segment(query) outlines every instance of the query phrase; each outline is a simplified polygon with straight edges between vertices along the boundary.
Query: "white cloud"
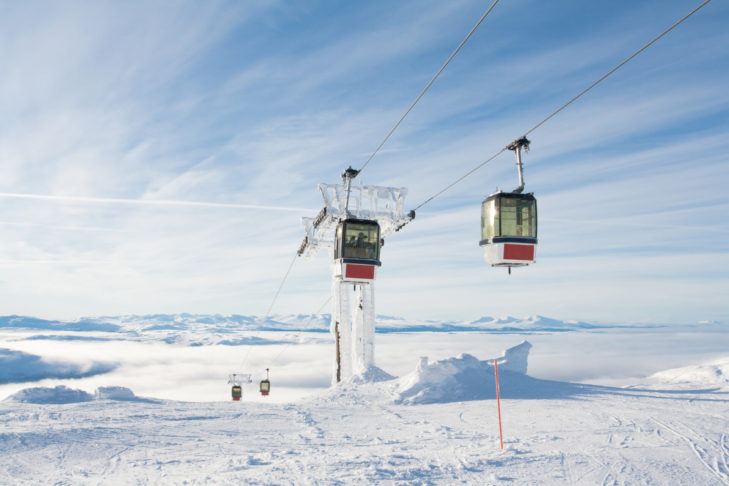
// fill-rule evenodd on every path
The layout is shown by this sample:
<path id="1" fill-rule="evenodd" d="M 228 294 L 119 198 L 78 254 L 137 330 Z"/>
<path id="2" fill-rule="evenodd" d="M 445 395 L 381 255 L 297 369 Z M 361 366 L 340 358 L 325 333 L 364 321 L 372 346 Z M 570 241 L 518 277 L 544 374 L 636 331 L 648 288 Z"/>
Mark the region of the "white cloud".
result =
<path id="1" fill-rule="evenodd" d="M 300 5 L 208 3 L 156 4 L 129 2 L 60 7 L 52 3 L 4 7 L 0 28 L 0 63 L 7 67 L 0 90 L 0 312 L 60 316 L 101 313 L 183 311 L 264 313 L 303 235 L 298 216 L 315 214 L 321 203 L 315 184 L 336 182 L 346 165 L 360 166 L 482 12 L 483 6 L 474 2 L 345 5 Z M 507 153 L 423 208 L 411 225 L 388 239 L 378 289 L 377 307 L 393 315 L 464 317 L 486 313 L 493 306 L 571 318 L 571 311 L 589 319 L 619 310 L 624 316 L 668 313 L 679 317 L 704 308 L 707 320 L 726 315 L 713 298 L 729 289 L 720 271 L 726 257 L 719 241 L 728 228 L 720 219 L 726 208 L 727 63 L 721 48 L 727 35 L 715 27 L 717 16 L 700 13 L 532 135 L 533 149 L 526 157 L 527 190 L 535 191 L 541 206 L 539 264 L 507 278 L 484 265 L 478 246 L 479 203 L 492 189 L 516 186 L 512 154 Z M 408 208 L 418 204 L 476 165 L 613 66 L 683 9 L 679 1 L 657 11 L 651 6 L 597 4 L 609 14 L 572 21 L 559 6 L 537 7 L 527 15 L 518 7 L 500 4 L 361 176 L 365 184 L 409 187 Z M 329 292 L 328 254 L 309 262 L 297 262 L 276 309 L 311 313 Z M 637 289 L 648 285 L 661 289 L 666 298 L 636 299 Z M 699 268 L 706 283 L 692 284 Z M 578 18 L 582 7 L 569 7 Z"/>

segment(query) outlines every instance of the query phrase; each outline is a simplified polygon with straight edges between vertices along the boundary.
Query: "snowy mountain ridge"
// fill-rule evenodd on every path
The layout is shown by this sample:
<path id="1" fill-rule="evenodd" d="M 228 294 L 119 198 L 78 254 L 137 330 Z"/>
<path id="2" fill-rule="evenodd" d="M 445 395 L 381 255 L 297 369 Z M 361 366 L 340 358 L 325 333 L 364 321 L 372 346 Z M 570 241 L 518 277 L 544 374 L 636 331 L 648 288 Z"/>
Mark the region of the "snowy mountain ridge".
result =
<path id="1" fill-rule="evenodd" d="M 26 329 L 62 332 L 82 332 L 121 333 L 130 337 L 162 333 L 173 334 L 178 333 L 213 334 L 218 335 L 217 344 L 239 345 L 248 343 L 230 337 L 242 331 L 329 332 L 330 314 L 314 314 L 274 315 L 266 318 L 249 315 L 193 314 L 181 313 L 177 314 L 162 314 L 86 317 L 70 321 L 50 320 L 18 315 L 0 316 L 0 329 Z M 669 326 L 661 323 L 594 323 L 575 320 L 563 320 L 536 315 L 523 318 L 509 316 L 495 317 L 484 316 L 474 320 L 409 320 L 401 317 L 377 316 L 376 333 L 417 332 L 462 332 L 466 331 L 487 332 L 553 332 L 623 328 L 656 328 Z M 688 323 L 684 326 L 722 327 L 726 324 L 716 322 Z M 204 340 L 198 344 L 212 344 Z"/>

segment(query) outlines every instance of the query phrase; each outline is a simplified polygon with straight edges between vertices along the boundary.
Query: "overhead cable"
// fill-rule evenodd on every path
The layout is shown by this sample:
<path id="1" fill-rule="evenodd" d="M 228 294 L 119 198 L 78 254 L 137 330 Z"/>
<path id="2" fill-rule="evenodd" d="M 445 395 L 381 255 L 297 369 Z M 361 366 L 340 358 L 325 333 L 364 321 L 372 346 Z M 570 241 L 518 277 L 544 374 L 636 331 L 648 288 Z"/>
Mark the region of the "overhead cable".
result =
<path id="1" fill-rule="evenodd" d="M 495 7 L 499 0 L 495 0 L 467 35 L 449 57 L 405 112 L 361 167 L 357 173 L 361 173 L 388 140 L 401 123 L 423 96 L 438 77 L 475 31 Z"/>
<path id="2" fill-rule="evenodd" d="M 594 87 L 653 44 L 711 1 L 712 0 L 705 0 L 704 2 L 683 17 L 635 52 L 600 78 L 571 99 L 534 126 L 525 133 L 524 136 L 528 135 L 589 91 Z"/>
<path id="3" fill-rule="evenodd" d="M 530 134 L 582 96 L 620 68 L 653 44 L 691 16 L 712 0 L 706 0 L 669 27 L 605 74 L 600 78 L 561 106 L 524 133 L 524 137 Z M 472 174 L 507 150 L 508 145 L 478 165 L 414 208 L 416 211 L 420 208 L 445 192 Z"/>
<path id="4" fill-rule="evenodd" d="M 263 319 L 264 323 L 270 316 L 274 305 L 284 285 L 299 254 L 295 254 L 285 273 L 281 282 L 265 315 Z M 245 356 L 241 364 L 241 371 L 247 362 L 251 350 L 253 346 L 249 345 Z"/>
<path id="5" fill-rule="evenodd" d="M 323 304 L 318 309 L 315 314 L 311 315 L 309 319 L 305 325 L 299 329 L 301 333 L 308 329 L 311 324 L 318 315 L 320 315 L 325 306 L 328 305 L 332 298 L 330 295 Z M 272 363 L 276 363 L 281 356 L 292 344 L 291 342 L 286 344 L 271 362 Z"/>
<path id="6" fill-rule="evenodd" d="M 299 254 L 295 254 L 279 286 L 269 307 L 265 316 L 264 320 L 270 317 L 271 311 L 282 289 L 284 284 L 287 279 L 296 260 Z"/>

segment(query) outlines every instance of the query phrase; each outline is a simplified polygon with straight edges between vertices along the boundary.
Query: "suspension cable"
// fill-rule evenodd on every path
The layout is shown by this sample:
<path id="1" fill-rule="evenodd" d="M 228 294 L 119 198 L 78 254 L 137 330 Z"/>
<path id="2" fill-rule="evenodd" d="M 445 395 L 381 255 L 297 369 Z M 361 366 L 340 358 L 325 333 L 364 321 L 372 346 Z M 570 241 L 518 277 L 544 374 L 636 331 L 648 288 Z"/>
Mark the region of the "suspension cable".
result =
<path id="1" fill-rule="evenodd" d="M 712 0 L 705 0 L 704 2 L 683 17 L 635 52 L 600 78 L 564 104 L 526 132 L 524 135 L 525 137 L 545 123 L 568 106 L 589 91 L 594 87 L 653 44 L 672 30 L 692 15 L 711 1 Z"/>
<path id="2" fill-rule="evenodd" d="M 409 113 L 424 95 L 430 87 L 471 36 L 479 26 L 491 12 L 498 2 L 500 0 L 495 0 L 467 35 L 449 57 L 405 112 L 361 167 L 357 173 L 361 173 L 383 146 Z"/>
<path id="3" fill-rule="evenodd" d="M 414 211 L 416 211 L 426 204 L 442 194 L 472 174 L 485 165 L 493 160 L 508 149 L 505 147 L 490 157 L 450 184 L 414 208 Z"/>
<path id="4" fill-rule="evenodd" d="M 285 273 L 283 278 L 263 319 L 264 322 L 270 317 L 272 309 L 287 279 L 298 256 L 298 254 L 295 254 Z M 249 345 L 247 351 L 241 364 L 240 368 L 242 371 L 247 361 L 253 346 Z"/>
<path id="5" fill-rule="evenodd" d="M 300 332 L 303 332 L 308 329 L 311 324 L 316 316 L 319 315 L 326 305 L 332 300 L 331 294 L 326 300 L 309 319 L 305 325 L 300 329 Z M 272 364 L 277 362 L 281 355 L 293 344 L 290 342 L 286 344 L 271 362 Z"/>
<path id="6" fill-rule="evenodd" d="M 578 94 L 572 98 L 524 133 L 525 137 L 540 127 L 545 123 L 593 88 L 620 68 L 627 63 L 683 22 L 707 4 L 712 0 L 706 0 L 687 14 L 624 60 Z M 432 196 L 414 208 L 417 210 L 445 192 L 472 174 L 507 150 L 508 146 L 502 149 Z"/>
<path id="7" fill-rule="evenodd" d="M 299 254 L 295 254 L 278 288 L 270 305 L 264 318 L 264 320 L 270 317 L 271 311 L 284 285 Z"/>

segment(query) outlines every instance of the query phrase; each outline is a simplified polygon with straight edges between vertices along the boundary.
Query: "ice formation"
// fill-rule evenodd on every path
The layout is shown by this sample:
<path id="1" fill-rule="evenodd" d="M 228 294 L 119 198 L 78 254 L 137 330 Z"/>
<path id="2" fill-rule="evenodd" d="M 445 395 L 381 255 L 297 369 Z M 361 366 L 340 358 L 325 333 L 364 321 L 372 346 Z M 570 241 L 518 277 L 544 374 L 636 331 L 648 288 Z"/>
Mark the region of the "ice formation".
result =
<path id="1" fill-rule="evenodd" d="M 495 394 L 494 360 L 482 361 L 469 354 L 462 354 L 457 357 L 431 362 L 426 357 L 422 357 L 415 370 L 398 381 L 395 403 L 412 404 L 436 403 L 489 398 Z M 504 351 L 502 357 L 496 359 L 501 373 L 525 375 L 527 370 L 527 362 L 531 344 L 525 341 Z"/>

